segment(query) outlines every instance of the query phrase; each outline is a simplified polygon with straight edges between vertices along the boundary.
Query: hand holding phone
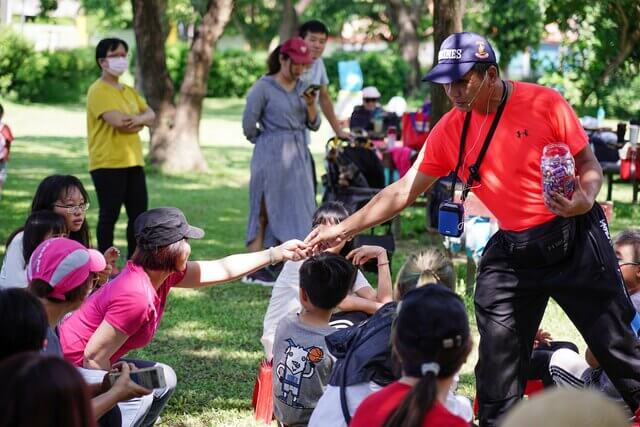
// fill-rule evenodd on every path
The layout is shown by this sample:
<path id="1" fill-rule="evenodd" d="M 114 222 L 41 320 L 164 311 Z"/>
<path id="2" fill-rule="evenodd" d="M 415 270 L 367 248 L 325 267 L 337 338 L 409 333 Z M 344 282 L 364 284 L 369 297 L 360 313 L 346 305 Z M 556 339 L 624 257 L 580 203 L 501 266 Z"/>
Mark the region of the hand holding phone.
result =
<path id="1" fill-rule="evenodd" d="M 316 84 L 312 84 L 308 86 L 303 93 L 307 96 L 314 95 L 320 90 L 321 86 Z"/>
<path id="2" fill-rule="evenodd" d="M 164 388 L 166 387 L 166 381 L 164 375 L 164 371 L 161 366 L 155 366 L 153 367 L 138 369 L 132 369 L 129 373 L 130 379 L 137 384 L 147 389 Z M 123 372 L 111 372 L 109 375 L 109 380 L 113 386 Z"/>

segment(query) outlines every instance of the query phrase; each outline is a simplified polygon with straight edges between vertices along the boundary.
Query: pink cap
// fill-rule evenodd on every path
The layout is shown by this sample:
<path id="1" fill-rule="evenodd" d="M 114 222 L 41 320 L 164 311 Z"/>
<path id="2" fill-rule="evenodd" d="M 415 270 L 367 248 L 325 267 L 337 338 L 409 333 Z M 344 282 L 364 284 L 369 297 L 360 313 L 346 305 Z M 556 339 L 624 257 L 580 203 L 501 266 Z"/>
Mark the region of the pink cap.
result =
<path id="1" fill-rule="evenodd" d="M 281 46 L 280 53 L 285 54 L 295 63 L 300 64 L 310 64 L 314 61 L 310 53 L 309 47 L 303 39 L 299 37 L 294 37 L 284 42 Z"/>
<path id="2" fill-rule="evenodd" d="M 65 293 L 78 287 L 85 283 L 91 272 L 100 272 L 106 268 L 106 262 L 104 256 L 98 251 L 86 248 L 78 242 L 65 238 L 52 238 L 44 241 L 38 246 L 31 256 L 27 270 L 27 277 L 30 282 L 36 279 L 43 280 L 53 287 L 53 291 L 47 297 L 65 301 Z"/>

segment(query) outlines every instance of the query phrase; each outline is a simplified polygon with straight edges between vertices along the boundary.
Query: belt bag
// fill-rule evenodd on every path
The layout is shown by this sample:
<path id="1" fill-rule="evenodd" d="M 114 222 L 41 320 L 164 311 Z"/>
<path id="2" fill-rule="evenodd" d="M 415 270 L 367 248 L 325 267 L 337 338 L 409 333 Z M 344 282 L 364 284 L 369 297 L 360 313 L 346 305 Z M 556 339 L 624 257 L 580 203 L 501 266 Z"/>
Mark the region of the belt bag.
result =
<path id="1" fill-rule="evenodd" d="M 522 239 L 521 233 L 515 233 L 503 232 L 503 238 L 506 252 L 512 257 L 512 262 L 516 267 L 525 268 L 531 268 L 549 266 L 553 265 L 562 261 L 571 253 L 575 239 L 576 222 L 576 218 L 567 218 L 556 224 L 549 231 L 538 236 L 533 236 L 529 239 Z M 518 239 L 514 238 L 518 234 Z"/>

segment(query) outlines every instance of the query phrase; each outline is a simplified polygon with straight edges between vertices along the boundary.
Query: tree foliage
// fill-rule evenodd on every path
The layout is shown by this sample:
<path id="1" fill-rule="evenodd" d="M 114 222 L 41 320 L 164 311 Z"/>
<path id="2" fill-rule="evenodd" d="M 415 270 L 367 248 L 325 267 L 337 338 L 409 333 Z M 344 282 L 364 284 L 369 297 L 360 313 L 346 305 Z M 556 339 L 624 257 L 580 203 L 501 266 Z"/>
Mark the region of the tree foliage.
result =
<path id="1" fill-rule="evenodd" d="M 544 27 L 543 17 L 544 13 L 544 6 L 541 0 L 485 0 L 484 21 L 485 33 L 499 53 L 499 64 L 502 69 L 506 70 L 509 63 L 516 54 L 530 48 L 536 48 L 542 38 Z"/>
<path id="2" fill-rule="evenodd" d="M 553 71 L 560 75 L 567 75 L 580 92 L 580 105 L 585 106 L 595 106 L 603 101 L 607 94 L 622 86 L 627 86 L 640 71 L 640 3 L 636 0 L 605 0 L 598 2 L 579 0 L 569 0 L 561 2 L 550 2 L 546 12 L 546 22 L 557 22 L 562 30 L 570 36 L 564 44 L 561 66 Z"/>

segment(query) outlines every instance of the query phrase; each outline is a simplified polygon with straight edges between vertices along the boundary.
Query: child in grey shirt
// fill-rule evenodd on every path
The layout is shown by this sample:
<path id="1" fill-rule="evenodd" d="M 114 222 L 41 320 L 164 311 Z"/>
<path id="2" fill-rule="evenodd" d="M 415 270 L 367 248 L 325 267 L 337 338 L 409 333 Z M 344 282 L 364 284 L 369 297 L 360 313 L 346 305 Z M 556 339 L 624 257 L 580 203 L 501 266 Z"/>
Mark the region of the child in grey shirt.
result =
<path id="1" fill-rule="evenodd" d="M 300 314 L 292 314 L 284 318 L 278 325 L 274 339 L 273 360 L 274 373 L 273 378 L 274 412 L 277 419 L 286 426 L 306 426 L 312 413 L 328 382 L 334 362 L 333 358 L 326 349 L 324 337 L 335 330 L 328 325 L 332 310 L 346 297 L 348 290 L 352 287 L 357 269 L 343 257 L 329 253 L 323 253 L 304 262 L 300 269 L 300 299 L 302 307 Z"/>

